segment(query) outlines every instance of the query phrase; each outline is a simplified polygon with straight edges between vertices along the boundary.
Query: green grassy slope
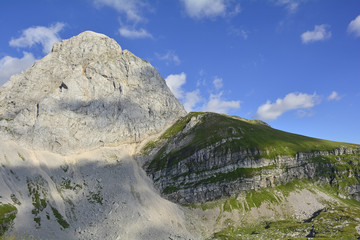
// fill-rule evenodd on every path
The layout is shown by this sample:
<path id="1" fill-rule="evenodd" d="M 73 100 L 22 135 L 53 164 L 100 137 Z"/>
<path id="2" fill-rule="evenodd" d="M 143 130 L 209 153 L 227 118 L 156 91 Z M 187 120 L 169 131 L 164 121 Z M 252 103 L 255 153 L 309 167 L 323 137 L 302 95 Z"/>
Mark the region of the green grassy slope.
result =
<path id="1" fill-rule="evenodd" d="M 166 167 L 173 165 L 197 151 L 211 145 L 226 139 L 227 141 L 219 145 L 217 151 L 224 151 L 231 150 L 231 152 L 239 152 L 244 150 L 248 150 L 253 153 L 257 153 L 260 149 L 258 156 L 271 159 L 277 156 L 289 155 L 292 156 L 300 152 L 329 151 L 342 147 L 349 148 L 360 148 L 360 145 L 336 142 L 303 136 L 274 129 L 260 121 L 254 120 L 248 120 L 236 117 L 213 113 L 205 113 L 193 112 L 184 117 L 179 120 L 162 135 L 158 141 L 165 143 L 156 154 L 149 166 L 152 171 L 160 170 Z M 190 137 L 192 140 L 185 145 L 181 145 L 175 150 L 168 152 L 167 150 L 169 141 L 181 142 L 185 137 Z M 200 123 L 184 135 L 182 131 L 192 118 L 201 116 Z M 145 146 L 145 152 L 157 145 L 157 142 L 151 142 Z"/>
<path id="2" fill-rule="evenodd" d="M 16 216 L 17 211 L 16 207 L 10 204 L 4 204 L 0 203 L 0 237 L 1 237 L 11 224 L 15 218 Z"/>
<path id="3" fill-rule="evenodd" d="M 264 220 L 260 218 L 253 222 L 249 223 L 245 222 L 237 223 L 232 222 L 232 224 L 225 226 L 222 230 L 215 233 L 209 239 L 225 240 L 256 239 L 307 239 L 311 238 L 320 239 L 360 239 L 357 229 L 360 224 L 360 202 L 350 199 L 343 199 L 338 197 L 336 193 L 338 189 L 325 185 L 314 185 L 308 181 L 296 181 L 276 188 L 264 189 L 257 192 L 253 191 L 246 194 L 246 201 L 248 206 L 259 208 L 262 204 L 267 202 L 273 205 L 280 205 L 291 192 L 298 192 L 302 189 L 306 189 L 315 194 L 321 192 L 332 198 L 332 201 L 321 200 L 323 208 L 313 213 L 311 217 L 304 219 L 295 219 L 291 216 Z M 234 199 L 227 199 L 221 206 L 224 211 L 233 212 L 237 210 L 241 202 Z M 245 209 L 245 212 L 250 210 Z"/>

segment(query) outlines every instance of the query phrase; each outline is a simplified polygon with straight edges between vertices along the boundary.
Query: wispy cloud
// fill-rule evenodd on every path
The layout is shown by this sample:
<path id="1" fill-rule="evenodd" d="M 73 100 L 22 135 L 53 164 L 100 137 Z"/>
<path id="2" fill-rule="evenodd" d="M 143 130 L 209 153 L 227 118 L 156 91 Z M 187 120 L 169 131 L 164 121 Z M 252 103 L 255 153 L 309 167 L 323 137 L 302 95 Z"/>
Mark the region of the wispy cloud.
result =
<path id="1" fill-rule="evenodd" d="M 10 39 L 9 45 L 13 47 L 20 47 L 22 48 L 31 47 L 36 44 L 42 45 L 43 51 L 46 54 L 50 52 L 54 43 L 60 41 L 61 39 L 58 33 L 64 28 L 65 24 L 59 22 L 49 27 L 40 26 L 32 27 L 23 30 L 21 36 L 17 38 Z"/>
<path id="2" fill-rule="evenodd" d="M 339 94 L 335 91 L 334 91 L 328 96 L 327 100 L 329 101 L 336 100 L 337 101 L 341 99 L 343 97 L 339 96 Z"/>
<path id="3" fill-rule="evenodd" d="M 287 11 L 291 14 L 296 12 L 300 4 L 299 1 L 293 0 L 277 0 L 275 3 L 276 5 L 283 6 L 285 7 Z"/>
<path id="4" fill-rule="evenodd" d="M 203 98 L 201 97 L 200 90 L 198 89 L 195 90 L 190 92 L 186 92 L 183 103 L 184 107 L 187 112 L 189 112 L 193 111 L 198 104 L 203 101 Z"/>
<path id="5" fill-rule="evenodd" d="M 319 97 L 315 94 L 311 95 L 303 93 L 289 93 L 282 99 L 278 98 L 273 104 L 269 100 L 264 104 L 259 107 L 255 116 L 257 118 L 261 120 L 274 120 L 281 116 L 284 113 L 291 110 L 300 109 L 305 109 L 312 108 L 316 104 Z"/>
<path id="6" fill-rule="evenodd" d="M 183 102 L 184 107 L 187 112 L 189 112 L 193 111 L 196 106 L 203 100 L 200 94 L 200 90 L 198 89 L 195 90 L 190 92 L 186 92 L 183 90 L 183 86 L 186 82 L 186 74 L 183 72 L 179 74 L 172 74 L 168 76 L 165 80 L 169 88 L 176 98 L 177 98 Z"/>
<path id="7" fill-rule="evenodd" d="M 146 5 L 144 2 L 136 0 L 94 0 L 95 5 L 98 6 L 107 6 L 113 8 L 118 12 L 122 14 L 125 14 L 127 21 L 136 22 L 144 21 L 145 20 L 143 16 L 142 15 L 142 10 Z"/>
<path id="8" fill-rule="evenodd" d="M 239 4 L 235 5 L 233 5 L 230 1 L 220 0 L 182 0 L 183 5 L 185 9 L 186 14 L 190 17 L 195 19 L 210 18 L 222 17 L 226 16 L 235 15 L 239 13 L 241 9 Z"/>
<path id="9" fill-rule="evenodd" d="M 222 98 L 223 92 L 219 92 L 221 93 L 214 94 L 210 94 L 210 96 L 208 102 L 200 109 L 203 111 L 213 112 L 222 113 L 227 113 L 232 110 L 235 109 L 239 109 L 240 107 L 240 101 L 229 101 L 225 100 Z"/>
<path id="10" fill-rule="evenodd" d="M 234 109 L 239 109 L 240 107 L 241 102 L 238 100 L 227 100 L 223 98 L 223 91 L 219 91 L 223 88 L 223 79 L 218 77 L 215 77 L 213 81 L 213 85 L 216 91 L 216 93 L 211 93 L 207 102 L 201 107 L 201 111 L 215 112 L 220 113 L 227 113 Z"/>
<path id="11" fill-rule="evenodd" d="M 178 65 L 182 62 L 181 61 L 177 54 L 176 55 L 174 51 L 170 51 L 170 50 L 168 51 L 164 54 L 155 53 L 156 57 L 161 60 L 163 60 L 167 62 L 167 64 L 171 62 L 172 62 L 177 65 Z"/>
<path id="12" fill-rule="evenodd" d="M 223 79 L 216 77 L 214 78 L 213 85 L 216 91 L 215 93 L 210 93 L 208 99 L 204 98 L 201 93 L 199 88 L 192 91 L 187 92 L 183 90 L 183 86 L 185 85 L 186 81 L 186 73 L 181 73 L 179 74 L 174 74 L 170 75 L 165 79 L 168 86 L 173 93 L 183 104 L 186 111 L 189 112 L 196 110 L 204 111 L 208 111 L 222 113 L 227 113 L 232 110 L 240 108 L 240 101 L 229 100 L 223 99 L 223 91 L 219 91 L 223 88 Z"/>
<path id="13" fill-rule="evenodd" d="M 233 26 L 231 26 L 228 31 L 229 34 L 232 35 L 239 36 L 246 40 L 248 37 L 248 32 L 242 29 L 237 28 Z"/>
<path id="14" fill-rule="evenodd" d="M 128 38 L 134 39 L 145 38 L 152 38 L 152 35 L 143 28 L 137 29 L 133 29 L 127 26 L 123 26 L 119 28 L 119 32 L 121 36 Z"/>
<path id="15" fill-rule="evenodd" d="M 215 77 L 213 81 L 213 84 L 216 90 L 220 90 L 223 86 L 223 79 L 221 78 Z"/>
<path id="16" fill-rule="evenodd" d="M 310 31 L 307 31 L 302 34 L 301 35 L 302 42 L 305 44 L 318 41 L 323 41 L 331 38 L 332 34 L 331 31 L 327 30 L 331 27 L 329 25 L 323 24 L 321 25 L 315 25 L 314 30 Z"/>
<path id="17" fill-rule="evenodd" d="M 21 36 L 16 38 L 13 37 L 9 42 L 9 45 L 13 47 L 24 48 L 30 48 L 36 45 L 40 45 L 44 54 L 50 53 L 54 43 L 61 41 L 61 37 L 59 36 L 59 32 L 64 28 L 65 24 L 60 22 L 55 24 L 48 27 L 42 26 L 38 26 L 30 27 L 21 31 Z M 4 84 L 5 82 L 9 80 L 12 75 L 19 73 L 25 70 L 29 67 L 34 63 L 36 59 L 32 53 L 27 52 L 23 52 L 23 57 L 19 58 L 10 56 L 6 56 L 0 59 L 0 85 Z"/>
<path id="18" fill-rule="evenodd" d="M 112 8 L 116 10 L 121 16 L 125 16 L 125 21 L 120 21 L 120 28 L 118 29 L 119 33 L 122 37 L 133 39 L 149 38 L 153 38 L 152 34 L 147 31 L 144 27 L 140 27 L 138 26 L 148 21 L 144 16 L 143 12 L 147 10 L 151 9 L 151 6 L 146 2 L 138 0 L 93 0 L 95 5 L 99 7 L 103 6 L 107 6 Z"/>
<path id="19" fill-rule="evenodd" d="M 19 73 L 25 70 L 29 67 L 34 63 L 36 59 L 35 58 L 31 53 L 25 52 L 24 52 L 22 58 L 17 58 L 9 56 L 6 56 L 1 59 L 0 60 L 0 85 L 4 84 L 5 82 L 9 80 L 12 75 Z"/>
<path id="20" fill-rule="evenodd" d="M 360 37 L 360 15 L 358 15 L 355 19 L 350 22 L 348 26 L 348 32 L 353 34 L 357 37 Z"/>

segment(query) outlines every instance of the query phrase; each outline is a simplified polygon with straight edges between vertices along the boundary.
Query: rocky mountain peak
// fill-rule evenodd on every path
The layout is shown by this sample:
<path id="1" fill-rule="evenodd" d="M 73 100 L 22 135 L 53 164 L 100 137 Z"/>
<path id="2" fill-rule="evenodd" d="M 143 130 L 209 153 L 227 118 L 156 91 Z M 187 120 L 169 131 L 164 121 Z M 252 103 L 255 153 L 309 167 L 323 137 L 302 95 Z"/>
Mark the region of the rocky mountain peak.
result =
<path id="1" fill-rule="evenodd" d="M 51 52 L 59 55 L 60 59 L 66 60 L 70 60 L 74 64 L 82 63 L 83 64 L 88 62 L 93 61 L 103 56 L 109 56 L 114 55 L 122 51 L 121 47 L 115 40 L 110 38 L 103 34 L 97 33 L 90 31 L 86 31 L 82 33 L 69 39 L 63 41 L 59 43 L 55 43 Z"/>
<path id="2" fill-rule="evenodd" d="M 140 141 L 149 135 L 158 132 L 186 113 L 179 101 L 175 98 L 158 72 L 150 63 L 135 56 L 127 50 L 123 51 L 116 41 L 102 34 L 87 31 L 71 38 L 54 44 L 52 52 L 37 62 L 23 73 L 13 76 L 4 86 L 0 87 L 0 132 L 9 138 L 18 140 L 32 147 L 64 153 L 68 153 L 101 146 L 120 143 Z"/>

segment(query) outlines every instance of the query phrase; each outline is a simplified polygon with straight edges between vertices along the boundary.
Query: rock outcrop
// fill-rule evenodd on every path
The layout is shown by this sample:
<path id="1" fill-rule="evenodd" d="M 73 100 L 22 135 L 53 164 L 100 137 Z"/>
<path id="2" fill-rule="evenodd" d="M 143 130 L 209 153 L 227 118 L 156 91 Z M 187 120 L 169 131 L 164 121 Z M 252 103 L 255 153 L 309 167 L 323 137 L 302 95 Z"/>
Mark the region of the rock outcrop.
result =
<path id="1" fill-rule="evenodd" d="M 174 135 L 162 137 L 157 142 L 149 145 L 157 146 L 150 154 L 150 159 L 145 166 L 155 185 L 167 199 L 183 204 L 205 202 L 215 200 L 220 198 L 234 196 L 239 193 L 269 187 L 277 186 L 301 179 L 307 179 L 324 183 L 337 184 L 339 180 L 344 182 L 340 186 L 348 186 L 347 179 L 351 178 L 350 183 L 359 182 L 360 167 L 358 163 L 360 159 L 358 146 L 349 144 L 326 141 L 282 132 L 260 122 L 210 113 L 192 113 L 182 119 L 169 130 Z M 357 199 L 360 185 L 342 189 L 342 190 Z M 299 145 L 293 147 L 300 151 L 288 150 L 293 142 Z M 351 176 L 347 175 L 350 170 Z"/>
<path id="2" fill-rule="evenodd" d="M 175 202 L 185 204 L 212 201 L 221 198 L 235 196 L 239 193 L 251 190 L 257 190 L 262 188 L 278 186 L 296 180 L 306 179 L 322 181 L 322 183 L 328 183 L 332 180 L 331 175 L 325 176 L 321 176 L 321 172 L 325 169 L 331 169 L 335 167 L 330 164 L 325 166 L 313 160 L 315 158 L 321 156 L 337 156 L 345 154 L 352 154 L 351 148 L 345 152 L 327 152 L 323 151 L 312 153 L 300 153 L 294 157 L 288 156 L 279 156 L 274 159 L 259 158 L 259 153 L 252 153 L 251 151 L 237 152 L 232 153 L 231 150 L 225 154 L 217 153 L 213 151 L 214 145 L 205 149 L 200 150 L 173 167 L 158 171 L 152 174 L 155 186 L 165 193 L 167 198 Z M 349 190 L 349 194 L 353 195 L 358 198 L 359 187 L 353 187 Z M 199 168 L 195 169 L 188 169 L 193 161 L 196 161 Z"/>
<path id="3" fill-rule="evenodd" d="M 64 154 L 113 144 L 137 142 L 152 134 L 157 133 L 186 113 L 183 107 L 170 91 L 164 80 L 151 64 L 122 49 L 114 40 L 104 35 L 88 31 L 60 43 L 55 43 L 51 53 L 37 62 L 23 73 L 13 76 L 4 86 L 0 87 L 0 135 L 38 149 L 45 149 Z"/>

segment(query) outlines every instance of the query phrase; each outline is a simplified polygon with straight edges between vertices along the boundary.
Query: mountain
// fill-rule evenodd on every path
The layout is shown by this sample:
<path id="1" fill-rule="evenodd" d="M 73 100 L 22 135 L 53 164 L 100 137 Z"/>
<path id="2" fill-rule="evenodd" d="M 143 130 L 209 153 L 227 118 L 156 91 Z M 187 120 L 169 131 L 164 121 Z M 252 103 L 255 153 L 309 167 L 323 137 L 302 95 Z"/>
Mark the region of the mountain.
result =
<path id="1" fill-rule="evenodd" d="M 54 45 L 52 52 L 24 72 L 14 76 L 0 89 L 0 220 L 0 239 L 27 238 L 46 239 L 210 239 L 298 239 L 317 236 L 338 239 L 354 239 L 360 237 L 360 145 L 328 141 L 280 131 L 260 121 L 213 113 L 186 113 L 155 68 L 145 61 L 124 50 L 113 40 L 104 35 L 88 31 Z"/>
<path id="2" fill-rule="evenodd" d="M 316 235 L 333 239 L 354 239 L 360 237 L 360 145 L 329 141 L 280 131 L 259 120 L 249 120 L 234 116 L 212 113 L 193 112 L 180 119 L 156 139 L 148 142 L 142 149 L 144 168 L 164 197 L 192 209 L 200 220 L 200 225 L 213 232 L 211 239 L 295 239 Z"/>
<path id="3" fill-rule="evenodd" d="M 0 90 L 0 184 L 0 235 L 7 229 L 7 234 L 19 237 L 27 235 L 43 239 L 169 239 L 194 239 L 186 228 L 187 223 L 183 212 L 180 207 L 160 197 L 143 170 L 138 165 L 133 157 L 137 144 L 148 137 L 161 131 L 186 114 L 183 107 L 173 95 L 160 75 L 149 63 L 124 50 L 113 40 L 104 35 L 88 31 L 67 40 L 55 44 L 50 54 L 38 61 L 23 73 L 13 76 Z"/>
<path id="4" fill-rule="evenodd" d="M 359 145 L 335 142 L 312 138 L 280 131 L 272 128 L 267 124 L 257 120 L 247 120 L 242 118 L 211 113 L 190 113 L 167 130 L 157 141 L 148 143 L 144 150 L 149 152 L 154 151 L 145 168 L 152 177 L 156 186 L 170 199 L 179 203 L 193 203 L 210 201 L 226 196 L 230 196 L 242 191 L 276 186 L 290 182 L 297 179 L 306 179 L 319 180 L 330 183 L 335 177 L 340 178 L 338 181 L 357 189 L 358 178 L 355 174 L 350 178 L 341 179 L 343 169 L 359 172 L 357 162 L 360 152 Z M 360 192 L 350 192 L 353 197 L 360 200 Z M 347 189 L 342 189 L 346 195 Z"/>
<path id="5" fill-rule="evenodd" d="M 31 67 L 23 73 L 14 76 L 0 89 L 0 128 L 1 134 L 31 146 L 64 154 L 125 142 L 138 142 L 150 135 L 156 133 L 175 121 L 179 117 L 186 114 L 182 106 L 169 90 L 165 82 L 153 66 L 126 50 L 122 51 L 121 47 L 113 40 L 104 35 L 88 31 L 67 40 L 55 44 L 50 54 L 38 61 Z"/>

